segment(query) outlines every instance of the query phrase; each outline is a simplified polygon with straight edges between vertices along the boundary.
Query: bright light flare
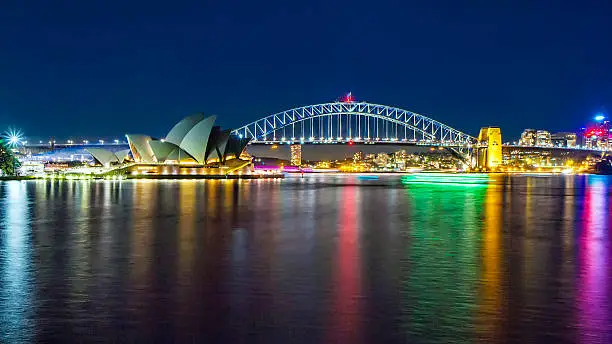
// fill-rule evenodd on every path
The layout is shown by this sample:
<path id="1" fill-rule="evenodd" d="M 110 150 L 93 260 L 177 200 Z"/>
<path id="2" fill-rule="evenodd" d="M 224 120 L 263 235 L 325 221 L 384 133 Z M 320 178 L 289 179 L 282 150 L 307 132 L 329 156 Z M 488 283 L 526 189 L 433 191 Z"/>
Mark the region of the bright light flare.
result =
<path id="1" fill-rule="evenodd" d="M 23 143 L 23 135 L 21 131 L 13 129 L 9 129 L 4 135 L 4 138 L 8 141 L 8 145 L 12 147 L 15 147 Z"/>

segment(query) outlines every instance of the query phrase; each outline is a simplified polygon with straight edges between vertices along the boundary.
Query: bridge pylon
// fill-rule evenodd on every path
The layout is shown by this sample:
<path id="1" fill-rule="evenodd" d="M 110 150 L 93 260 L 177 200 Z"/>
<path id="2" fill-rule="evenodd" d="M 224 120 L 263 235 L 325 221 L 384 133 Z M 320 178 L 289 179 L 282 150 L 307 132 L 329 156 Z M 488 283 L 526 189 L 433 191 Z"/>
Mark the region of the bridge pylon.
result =
<path id="1" fill-rule="evenodd" d="M 490 171 L 495 171 L 502 165 L 502 144 L 501 129 L 498 127 L 482 127 L 479 132 L 476 154 L 476 167 L 481 170 Z"/>

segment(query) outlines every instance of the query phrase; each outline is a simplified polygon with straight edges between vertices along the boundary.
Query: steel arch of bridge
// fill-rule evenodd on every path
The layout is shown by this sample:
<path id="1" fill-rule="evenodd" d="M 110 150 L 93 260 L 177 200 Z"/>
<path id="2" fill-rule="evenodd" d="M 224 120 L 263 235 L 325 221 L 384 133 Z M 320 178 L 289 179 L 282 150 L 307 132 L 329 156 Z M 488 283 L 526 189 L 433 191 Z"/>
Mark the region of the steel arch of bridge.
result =
<path id="1" fill-rule="evenodd" d="M 370 129 L 370 119 L 386 121 L 404 127 L 405 134 L 408 128 L 414 133 L 412 141 L 417 144 L 436 145 L 454 147 L 467 147 L 476 143 L 476 138 L 462 132 L 442 123 L 425 116 L 399 108 L 363 102 L 334 102 L 300 107 L 288 110 L 265 117 L 234 130 L 234 134 L 262 143 L 283 141 L 289 143 L 330 142 L 363 141 L 367 142 L 384 140 L 389 142 L 398 141 L 397 128 L 395 137 L 381 137 L 371 137 L 369 130 L 367 136 L 363 135 L 354 136 L 351 131 L 361 130 L 360 123 L 363 117 L 367 122 L 367 129 Z M 288 138 L 279 139 L 276 134 L 279 130 L 292 127 L 292 135 Z M 301 126 L 298 130 L 299 138 L 295 136 L 295 125 Z M 314 119 L 318 119 L 318 129 L 314 129 Z M 345 123 L 344 131 L 341 126 Z M 337 122 L 333 121 L 335 115 Z M 352 118 L 355 123 L 350 123 Z M 401 140 L 406 141 L 406 136 Z M 315 132 L 319 136 L 315 138 Z M 417 139 L 417 131 L 420 137 Z"/>

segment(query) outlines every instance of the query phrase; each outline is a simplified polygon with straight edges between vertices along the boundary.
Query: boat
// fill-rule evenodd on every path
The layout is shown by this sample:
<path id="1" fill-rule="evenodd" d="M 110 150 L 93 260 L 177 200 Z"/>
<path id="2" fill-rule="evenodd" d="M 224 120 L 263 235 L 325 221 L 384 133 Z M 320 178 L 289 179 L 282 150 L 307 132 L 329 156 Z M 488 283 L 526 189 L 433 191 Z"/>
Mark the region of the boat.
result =
<path id="1" fill-rule="evenodd" d="M 443 185 L 458 185 L 463 186 L 472 185 L 487 185 L 489 182 L 489 175 L 485 173 L 415 173 L 402 176 L 402 184 Z"/>

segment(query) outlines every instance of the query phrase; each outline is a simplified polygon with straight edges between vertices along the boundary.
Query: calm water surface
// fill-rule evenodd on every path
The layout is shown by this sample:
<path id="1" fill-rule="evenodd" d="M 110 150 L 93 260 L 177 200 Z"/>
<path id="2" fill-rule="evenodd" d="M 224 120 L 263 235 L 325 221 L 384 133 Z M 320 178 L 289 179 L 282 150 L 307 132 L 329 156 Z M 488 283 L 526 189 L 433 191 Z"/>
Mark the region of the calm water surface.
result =
<path id="1" fill-rule="evenodd" d="M 610 228 L 612 178 L 601 176 L 492 176 L 489 185 L 401 184 L 399 175 L 364 181 L 353 175 L 321 175 L 265 181 L 37 181 L 0 183 L 0 343 L 77 341 L 88 342 L 307 343 L 496 343 L 517 342 L 552 343 L 612 343 L 612 260 Z"/>

